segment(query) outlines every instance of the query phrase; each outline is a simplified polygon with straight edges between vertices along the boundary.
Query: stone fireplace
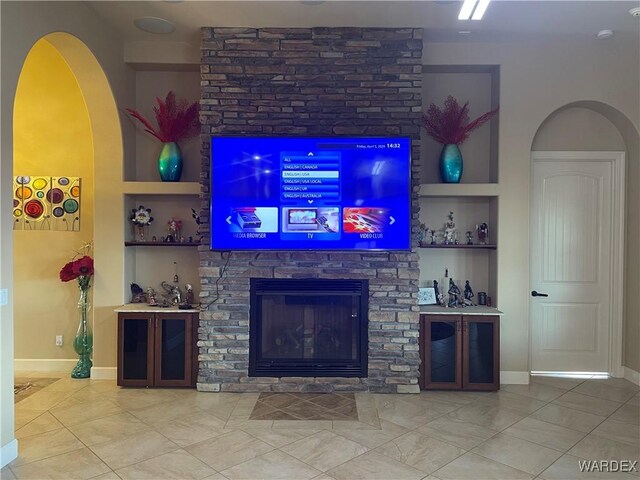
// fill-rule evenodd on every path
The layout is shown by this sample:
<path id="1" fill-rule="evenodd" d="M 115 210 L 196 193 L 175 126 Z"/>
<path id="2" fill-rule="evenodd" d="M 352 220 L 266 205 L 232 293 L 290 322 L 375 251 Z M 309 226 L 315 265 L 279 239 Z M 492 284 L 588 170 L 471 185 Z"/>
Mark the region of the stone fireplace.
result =
<path id="1" fill-rule="evenodd" d="M 312 135 L 323 136 L 360 135 L 365 136 L 406 135 L 412 137 L 412 232 L 418 231 L 418 188 L 421 112 L 422 29 L 347 28 L 316 28 L 305 29 L 263 28 L 203 28 L 201 75 L 202 167 L 201 176 L 203 196 L 201 213 L 203 244 L 200 248 L 201 302 L 209 307 L 200 314 L 198 390 L 205 391 L 257 391 L 304 392 L 359 391 L 417 393 L 420 360 L 418 351 L 419 317 L 417 298 L 419 269 L 416 252 L 273 252 L 215 252 L 209 251 L 210 135 Z M 267 377 L 260 364 L 251 360 L 251 344 L 257 340 L 251 325 L 256 306 L 252 301 L 251 285 L 264 279 L 285 279 L 308 280 L 365 281 L 368 287 L 362 323 L 366 322 L 366 336 L 330 322 L 314 323 L 313 305 L 297 305 L 290 298 L 288 307 L 302 315 L 302 326 L 278 325 L 274 316 L 265 349 L 271 348 L 271 357 L 291 353 L 303 359 L 322 350 L 328 355 L 333 347 L 334 360 L 367 360 L 356 375 L 328 373 L 324 375 L 292 368 Z M 345 338 L 365 341 L 339 351 Z M 286 298 L 275 299 L 278 308 L 287 306 Z M 307 337 L 323 334 L 312 347 Z M 278 342 L 287 344 L 279 353 L 272 348 Z M 322 364 L 312 357 L 308 363 Z M 342 334 L 342 341 L 330 337 Z M 344 312 L 334 314 L 344 320 Z"/>
<path id="2" fill-rule="evenodd" d="M 349 377 L 362 378 L 367 376 L 368 336 L 368 280 L 290 279 L 250 279 L 249 377 Z"/>

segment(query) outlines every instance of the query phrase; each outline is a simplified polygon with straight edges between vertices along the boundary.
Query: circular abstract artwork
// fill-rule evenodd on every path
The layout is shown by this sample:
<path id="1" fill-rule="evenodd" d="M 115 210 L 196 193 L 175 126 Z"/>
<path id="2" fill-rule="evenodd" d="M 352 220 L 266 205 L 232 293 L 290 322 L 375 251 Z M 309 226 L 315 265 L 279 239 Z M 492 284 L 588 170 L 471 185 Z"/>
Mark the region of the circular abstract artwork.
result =
<path id="1" fill-rule="evenodd" d="M 32 218 L 36 219 L 40 217 L 44 212 L 44 208 L 42 204 L 39 200 L 34 199 L 27 202 L 24 206 L 24 210 L 26 215 Z"/>
<path id="2" fill-rule="evenodd" d="M 20 176 L 16 177 L 16 182 L 19 184 L 24 185 L 29 183 L 30 181 L 30 176 Z"/>
<path id="3" fill-rule="evenodd" d="M 19 187 L 18 189 L 17 187 L 15 194 L 16 198 L 22 199 L 24 200 L 30 198 L 33 194 L 33 192 L 31 188 L 27 187 Z"/>
<path id="4" fill-rule="evenodd" d="M 78 203 L 76 200 L 72 199 L 68 199 L 63 203 L 63 207 L 66 213 L 75 213 L 78 209 Z"/>
<path id="5" fill-rule="evenodd" d="M 13 199 L 13 206 L 14 208 L 19 206 L 20 202 L 16 199 Z"/>
<path id="6" fill-rule="evenodd" d="M 48 182 L 43 178 L 39 178 L 33 181 L 33 188 L 37 189 L 35 190 L 40 190 L 45 188 L 47 186 Z"/>
<path id="7" fill-rule="evenodd" d="M 65 186 L 69 184 L 69 179 L 66 177 L 61 177 L 58 179 L 58 183 L 63 186 Z"/>
<path id="8" fill-rule="evenodd" d="M 61 217 L 64 215 L 64 211 L 63 208 L 59 207 L 55 207 L 52 212 L 54 217 Z"/>
<path id="9" fill-rule="evenodd" d="M 13 211 L 13 215 L 16 217 L 18 217 L 22 216 L 22 212 L 23 213 L 21 209 L 16 209 Z"/>
<path id="10" fill-rule="evenodd" d="M 36 196 L 39 198 L 43 198 L 45 194 L 43 193 L 45 192 L 39 191 L 36 194 Z"/>
<path id="11" fill-rule="evenodd" d="M 70 191 L 71 195 L 72 196 L 76 198 L 79 197 L 80 193 L 80 187 L 78 186 L 73 186 Z"/>
<path id="12" fill-rule="evenodd" d="M 48 191 L 46 195 L 47 200 L 52 203 L 55 204 L 62 202 L 62 201 L 64 197 L 62 190 L 58 188 L 53 188 Z"/>

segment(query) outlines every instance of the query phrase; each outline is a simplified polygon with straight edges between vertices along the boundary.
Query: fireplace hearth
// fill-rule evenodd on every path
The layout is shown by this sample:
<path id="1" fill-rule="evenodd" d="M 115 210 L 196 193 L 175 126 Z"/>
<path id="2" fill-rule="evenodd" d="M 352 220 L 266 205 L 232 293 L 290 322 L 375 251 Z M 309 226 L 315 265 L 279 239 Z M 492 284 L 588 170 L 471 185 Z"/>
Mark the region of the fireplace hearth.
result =
<path id="1" fill-rule="evenodd" d="M 367 280 L 301 279 L 252 279 L 250 281 L 250 295 L 249 376 L 262 377 L 367 377 L 368 309 L 369 286 Z"/>

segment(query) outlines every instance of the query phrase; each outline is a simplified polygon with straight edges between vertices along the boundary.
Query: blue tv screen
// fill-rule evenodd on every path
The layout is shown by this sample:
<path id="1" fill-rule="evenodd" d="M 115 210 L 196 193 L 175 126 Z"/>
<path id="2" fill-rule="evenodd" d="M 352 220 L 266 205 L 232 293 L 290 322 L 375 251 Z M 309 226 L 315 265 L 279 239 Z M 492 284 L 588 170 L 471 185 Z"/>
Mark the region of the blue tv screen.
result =
<path id="1" fill-rule="evenodd" d="M 388 138 L 358 137 L 309 138 L 305 137 L 215 137 L 211 141 L 211 250 L 410 250 L 411 197 L 410 162 L 411 142 L 409 137 Z"/>

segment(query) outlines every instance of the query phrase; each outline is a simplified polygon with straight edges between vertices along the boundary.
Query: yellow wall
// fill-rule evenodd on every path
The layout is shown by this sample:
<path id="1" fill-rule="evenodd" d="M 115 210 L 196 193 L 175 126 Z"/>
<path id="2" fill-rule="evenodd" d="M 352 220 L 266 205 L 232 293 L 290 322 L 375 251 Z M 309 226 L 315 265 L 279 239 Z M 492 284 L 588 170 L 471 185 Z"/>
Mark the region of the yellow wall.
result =
<path id="1" fill-rule="evenodd" d="M 21 368 L 20 359 L 76 359 L 72 344 L 79 318 L 77 307 L 78 290 L 76 282 L 62 283 L 58 276 L 60 269 L 70 258 L 83 241 L 91 241 L 93 237 L 94 156 L 91 125 L 86 104 L 76 78 L 63 57 L 51 43 L 44 39 L 36 43 L 26 59 L 19 81 L 15 100 L 14 117 L 14 175 L 76 176 L 81 178 L 80 232 L 52 231 L 14 231 L 14 273 L 15 357 L 18 361 L 16 368 Z M 55 335 L 64 335 L 64 346 L 55 347 Z M 60 364 L 61 369 L 68 370 L 68 364 Z"/>

